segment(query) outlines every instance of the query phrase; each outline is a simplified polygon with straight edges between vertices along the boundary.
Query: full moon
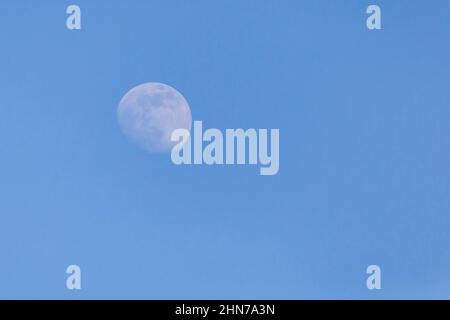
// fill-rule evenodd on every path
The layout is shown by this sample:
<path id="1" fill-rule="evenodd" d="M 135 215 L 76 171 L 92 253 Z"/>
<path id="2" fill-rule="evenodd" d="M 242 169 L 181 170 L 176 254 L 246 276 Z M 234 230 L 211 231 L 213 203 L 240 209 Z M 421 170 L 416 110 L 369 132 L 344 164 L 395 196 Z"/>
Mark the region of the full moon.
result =
<path id="1" fill-rule="evenodd" d="M 159 83 L 146 83 L 137 86 L 128 91 L 121 100 L 118 107 L 118 120 L 123 133 L 138 146 L 151 153 L 161 153 L 168 152 L 178 142 L 171 142 L 171 133 L 176 129 L 183 128 L 190 131 L 192 124 L 192 115 L 188 104 L 184 97 L 175 89 L 165 84 Z"/>

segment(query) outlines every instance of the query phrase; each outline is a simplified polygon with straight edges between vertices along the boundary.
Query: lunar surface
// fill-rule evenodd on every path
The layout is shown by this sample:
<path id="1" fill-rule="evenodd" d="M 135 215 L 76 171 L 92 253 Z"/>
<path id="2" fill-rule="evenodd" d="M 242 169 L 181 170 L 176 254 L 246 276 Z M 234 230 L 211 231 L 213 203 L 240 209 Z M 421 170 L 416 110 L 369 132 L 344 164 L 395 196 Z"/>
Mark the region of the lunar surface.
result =
<path id="1" fill-rule="evenodd" d="M 172 133 L 175 129 L 183 128 L 190 131 L 192 124 L 192 115 L 188 103 L 180 93 L 175 89 L 165 84 L 159 83 L 144 83 L 133 88 L 122 98 L 118 107 L 118 121 L 123 132 L 130 140 L 143 149 L 151 153 L 160 153 L 169 152 L 177 142 L 172 142 L 170 138 Z"/>

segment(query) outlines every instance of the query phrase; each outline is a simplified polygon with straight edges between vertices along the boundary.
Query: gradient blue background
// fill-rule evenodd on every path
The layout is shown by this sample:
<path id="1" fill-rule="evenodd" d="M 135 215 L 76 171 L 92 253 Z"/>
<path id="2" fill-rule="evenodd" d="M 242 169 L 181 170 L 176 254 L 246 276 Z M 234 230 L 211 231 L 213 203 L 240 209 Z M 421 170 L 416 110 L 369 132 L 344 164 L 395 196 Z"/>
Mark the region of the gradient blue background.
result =
<path id="1" fill-rule="evenodd" d="M 446 1 L 206 1 L 0 1 L 0 298 L 356 298 L 450 298 L 450 43 L 450 3 Z M 137 148 L 121 134 L 115 111 L 121 98 L 132 86 L 153 81 L 166 83 L 178 89 L 189 102 L 195 120 L 202 120 L 205 128 L 280 128 L 280 173 L 274 177 L 260 176 L 257 166 L 174 166 L 169 155 L 150 155 Z M 382 31 L 369 31 L 366 27 L 366 7 L 374 2 L 382 7 Z M 66 290 L 66 267 L 72 263 L 82 266 L 82 291 Z M 66 30 L 66 7 L 75 2 L 82 9 L 82 31 Z M 382 269 L 382 290 L 369 291 L 366 287 L 366 266 L 377 263 Z"/>

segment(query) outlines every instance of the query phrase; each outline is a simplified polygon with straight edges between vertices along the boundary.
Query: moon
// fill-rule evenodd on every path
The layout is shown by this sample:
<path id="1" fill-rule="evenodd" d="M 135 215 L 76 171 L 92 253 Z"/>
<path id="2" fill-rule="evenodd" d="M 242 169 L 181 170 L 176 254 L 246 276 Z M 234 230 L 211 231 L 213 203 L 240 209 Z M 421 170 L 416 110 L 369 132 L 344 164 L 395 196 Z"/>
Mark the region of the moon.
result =
<path id="1" fill-rule="evenodd" d="M 177 90 L 166 84 L 150 82 L 139 85 L 130 90 L 124 95 L 119 104 L 117 112 L 119 124 L 123 133 L 138 146 L 151 153 L 162 153 L 169 152 L 177 142 L 171 141 L 171 134 L 176 129 L 183 128 L 190 131 L 192 124 L 192 117 L 190 108 L 184 97 Z"/>

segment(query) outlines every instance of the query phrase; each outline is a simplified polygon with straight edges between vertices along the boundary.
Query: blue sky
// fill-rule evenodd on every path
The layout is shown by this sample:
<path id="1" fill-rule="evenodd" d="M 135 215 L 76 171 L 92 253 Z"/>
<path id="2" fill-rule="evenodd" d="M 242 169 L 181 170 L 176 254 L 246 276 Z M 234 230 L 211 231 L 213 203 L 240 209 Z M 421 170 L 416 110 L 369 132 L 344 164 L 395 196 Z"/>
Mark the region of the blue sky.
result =
<path id="1" fill-rule="evenodd" d="M 450 298 L 450 117 L 449 62 L 450 6 L 449 1 L 202 1 L 2 1 L 0 5 L 0 109 L 0 298 L 123 298 L 127 299 L 222 298 L 312 299 Z M 116 116 L 118 102 L 129 89 L 144 82 L 164 82 L 180 91 L 189 103 L 194 120 L 202 120 L 205 128 L 280 128 L 280 172 L 275 176 L 260 176 L 257 166 L 174 166 L 169 155 L 149 155 L 129 142 L 120 130 Z M 367 31 L 365 9 L 374 2 L 382 7 L 382 31 Z M 75 2 L 82 9 L 82 31 L 66 30 L 66 7 Z M 82 268 L 82 291 L 67 291 L 65 269 L 72 263 Z M 365 268 L 374 263 L 382 268 L 382 290 L 367 290 Z"/>

